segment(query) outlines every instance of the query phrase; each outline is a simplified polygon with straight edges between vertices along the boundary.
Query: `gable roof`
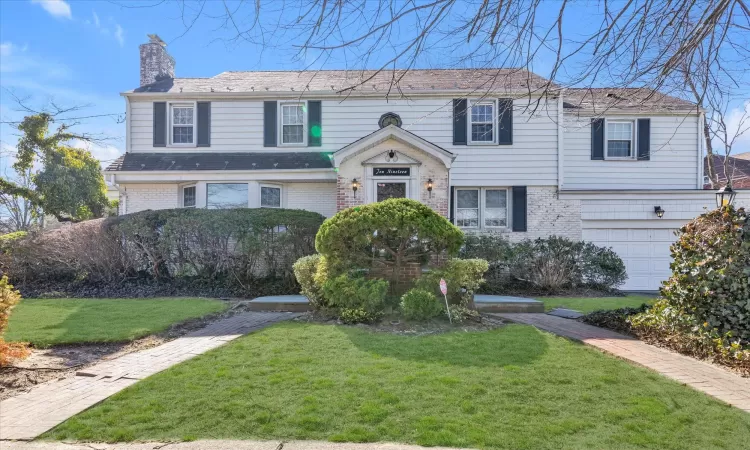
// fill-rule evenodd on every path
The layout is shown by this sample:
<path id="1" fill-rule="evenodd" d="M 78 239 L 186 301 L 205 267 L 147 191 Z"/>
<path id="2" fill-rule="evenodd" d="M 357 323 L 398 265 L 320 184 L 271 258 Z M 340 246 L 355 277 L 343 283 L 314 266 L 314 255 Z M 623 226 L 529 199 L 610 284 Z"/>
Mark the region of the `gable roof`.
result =
<path id="1" fill-rule="evenodd" d="M 739 189 L 750 188 L 750 160 L 737 158 L 731 156 L 713 155 L 713 166 L 716 172 L 719 183 L 723 187 L 727 182 L 727 173 L 732 177 L 732 188 Z M 708 166 L 709 156 L 704 157 L 704 174 L 708 177 Z M 726 170 L 725 169 L 725 161 L 726 159 Z"/>
<path id="2" fill-rule="evenodd" d="M 121 156 L 106 168 L 105 171 L 112 172 L 169 171 L 225 171 L 248 170 L 293 170 L 332 169 L 331 153 L 321 152 L 257 152 L 255 153 L 127 153 Z"/>
<path id="3" fill-rule="evenodd" d="M 567 88 L 563 94 L 564 108 L 570 112 L 579 111 L 583 112 L 604 113 L 610 110 L 625 112 L 630 111 L 642 111 L 667 112 L 682 111 L 686 112 L 695 111 L 697 104 L 647 88 Z"/>
<path id="4" fill-rule="evenodd" d="M 394 125 L 389 125 L 367 135 L 348 145 L 340 149 L 333 154 L 334 165 L 337 167 L 352 156 L 375 146 L 389 139 L 394 139 L 407 145 L 422 151 L 441 162 L 449 169 L 456 157 L 453 153 L 415 134 Z"/>
<path id="5" fill-rule="evenodd" d="M 496 68 L 494 69 L 454 69 L 362 70 L 259 71 L 224 72 L 209 78 L 169 78 L 129 91 L 136 93 L 204 93 L 217 92 L 226 93 L 299 92 L 320 92 L 335 94 L 356 86 L 355 92 L 377 93 L 390 91 L 392 95 L 417 91 L 453 90 L 458 91 L 476 90 L 482 92 L 526 93 L 540 89 L 548 84 L 548 80 L 524 69 L 510 68 Z"/>

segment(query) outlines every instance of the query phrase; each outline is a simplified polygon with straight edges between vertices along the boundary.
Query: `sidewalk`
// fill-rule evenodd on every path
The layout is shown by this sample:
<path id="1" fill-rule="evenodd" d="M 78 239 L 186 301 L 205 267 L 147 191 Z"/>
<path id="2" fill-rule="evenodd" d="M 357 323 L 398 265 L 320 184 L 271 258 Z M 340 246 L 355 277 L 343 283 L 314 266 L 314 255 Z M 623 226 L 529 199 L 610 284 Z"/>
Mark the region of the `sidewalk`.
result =
<path id="1" fill-rule="evenodd" d="M 294 313 L 275 313 L 252 312 L 239 314 L 213 323 L 204 328 L 159 346 L 139 352 L 129 354 L 85 368 L 75 376 L 42 384 L 28 392 L 0 402 L 0 440 L 33 439 L 62 422 L 142 379 L 222 345 L 245 334 L 299 315 Z M 2 443 L 1 447 L 5 450 L 8 443 Z"/>
<path id="2" fill-rule="evenodd" d="M 71 444 L 47 442 L 2 442 L 2 450 L 153 450 L 157 449 L 170 450 L 418 450 L 427 448 L 422 446 L 388 443 L 334 443 L 318 441 L 255 441 L 207 440 L 200 441 L 173 443 L 161 443 L 157 442 L 147 443 L 105 444 L 96 443 L 76 444 Z M 429 447 L 430 450 L 450 450 L 444 447 Z"/>
<path id="3" fill-rule="evenodd" d="M 708 363 L 654 346 L 615 332 L 585 324 L 573 320 L 542 314 L 496 314 L 501 317 L 514 322 L 532 325 L 540 329 L 582 342 L 618 357 L 651 369 L 667 377 L 694 388 L 745 411 L 750 413 L 750 380 Z"/>

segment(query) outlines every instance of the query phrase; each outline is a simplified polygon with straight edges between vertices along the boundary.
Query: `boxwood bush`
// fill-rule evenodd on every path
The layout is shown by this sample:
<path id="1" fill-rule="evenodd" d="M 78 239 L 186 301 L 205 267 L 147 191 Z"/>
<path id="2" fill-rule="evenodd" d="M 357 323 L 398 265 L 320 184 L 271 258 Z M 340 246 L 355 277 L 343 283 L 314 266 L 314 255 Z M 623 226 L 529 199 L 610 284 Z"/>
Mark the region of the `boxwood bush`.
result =
<path id="1" fill-rule="evenodd" d="M 330 279 L 323 284 L 322 290 L 325 297 L 332 307 L 336 308 L 339 312 L 339 316 L 345 323 L 372 322 L 381 318 L 385 309 L 386 296 L 388 291 L 388 282 L 384 280 L 370 279 L 343 274 Z"/>
<path id="2" fill-rule="evenodd" d="M 441 314 L 444 308 L 434 293 L 421 289 L 411 289 L 402 296 L 401 301 L 401 311 L 404 317 L 410 320 L 423 321 L 431 319 Z"/>

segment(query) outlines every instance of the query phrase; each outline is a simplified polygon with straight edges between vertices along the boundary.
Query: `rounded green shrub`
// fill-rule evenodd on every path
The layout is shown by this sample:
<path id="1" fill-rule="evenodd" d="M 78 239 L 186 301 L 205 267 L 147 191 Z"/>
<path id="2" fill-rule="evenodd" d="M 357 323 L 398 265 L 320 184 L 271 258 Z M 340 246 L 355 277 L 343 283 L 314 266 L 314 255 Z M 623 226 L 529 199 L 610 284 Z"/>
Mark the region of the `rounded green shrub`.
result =
<path id="1" fill-rule="evenodd" d="M 371 322 L 379 319 L 384 313 L 386 297 L 389 285 L 387 281 L 376 279 L 368 279 L 361 277 L 353 277 L 347 274 L 343 274 L 326 281 L 322 288 L 324 297 L 329 304 L 340 311 L 340 319 L 350 323 L 355 322 L 354 318 L 358 317 L 362 320 L 356 320 L 356 322 Z"/>
<path id="2" fill-rule="evenodd" d="M 696 325 L 715 331 L 720 335 L 729 334 L 750 344 L 750 221 L 745 210 L 727 206 L 701 215 L 680 229 L 678 241 L 670 247 L 673 260 L 671 267 L 673 274 L 661 289 L 661 295 L 672 309 L 693 317 Z"/>
<path id="3" fill-rule="evenodd" d="M 295 277 L 301 288 L 301 294 L 305 296 L 309 300 L 310 304 L 313 308 L 317 309 L 325 305 L 325 302 L 322 289 L 322 284 L 316 283 L 316 276 L 321 258 L 320 254 L 315 254 L 302 257 L 295 262 L 293 266 Z"/>
<path id="4" fill-rule="evenodd" d="M 439 283 L 441 279 L 445 279 L 447 284 L 448 292 L 447 296 L 450 304 L 463 305 L 471 305 L 474 294 L 484 282 L 483 276 L 489 267 L 487 261 L 480 259 L 450 259 L 443 268 L 436 269 L 422 275 L 416 282 L 415 287 L 433 293 L 438 296 L 442 297 L 439 287 Z"/>
<path id="5" fill-rule="evenodd" d="M 351 208 L 341 211 L 324 222 L 316 237 L 316 250 L 325 256 L 333 273 L 340 274 L 352 269 L 369 269 L 376 263 L 390 269 L 394 279 L 406 264 L 414 262 L 427 262 L 431 256 L 443 254 L 452 255 L 458 251 L 463 242 L 463 232 L 429 207 L 417 201 L 408 199 L 391 199 L 384 201 Z"/>
<path id="6" fill-rule="evenodd" d="M 440 315 L 444 308 L 441 304 L 436 295 L 431 292 L 421 289 L 411 289 L 401 297 L 401 311 L 405 318 L 418 321 L 425 321 Z"/>

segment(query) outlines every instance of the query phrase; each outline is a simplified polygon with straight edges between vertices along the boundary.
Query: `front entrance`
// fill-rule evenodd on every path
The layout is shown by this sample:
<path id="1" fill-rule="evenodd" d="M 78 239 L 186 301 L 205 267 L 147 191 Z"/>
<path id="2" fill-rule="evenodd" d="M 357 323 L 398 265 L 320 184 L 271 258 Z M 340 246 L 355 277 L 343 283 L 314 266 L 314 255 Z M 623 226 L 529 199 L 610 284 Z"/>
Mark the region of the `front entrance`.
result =
<path id="1" fill-rule="evenodd" d="M 407 198 L 407 182 L 386 182 L 376 181 L 376 201 L 379 202 L 392 198 Z"/>

